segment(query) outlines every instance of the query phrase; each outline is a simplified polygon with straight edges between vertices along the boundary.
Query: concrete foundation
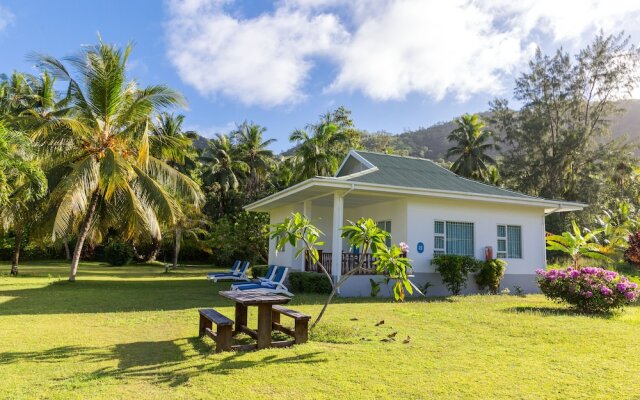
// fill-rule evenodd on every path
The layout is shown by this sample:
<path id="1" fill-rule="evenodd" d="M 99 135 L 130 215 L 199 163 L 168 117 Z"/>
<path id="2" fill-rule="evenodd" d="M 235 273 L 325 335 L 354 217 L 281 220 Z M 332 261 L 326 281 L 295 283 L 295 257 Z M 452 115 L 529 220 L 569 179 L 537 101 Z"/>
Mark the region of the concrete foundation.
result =
<path id="1" fill-rule="evenodd" d="M 383 276 L 379 275 L 358 275 L 349 278 L 343 285 L 340 291 L 340 295 L 344 297 L 369 297 L 371 293 L 371 279 L 377 282 L 382 282 L 380 288 L 379 297 L 391 297 L 393 281 L 386 284 Z M 524 293 L 540 293 L 538 286 L 536 284 L 536 274 L 506 274 L 503 279 L 500 286 L 501 290 L 507 287 L 513 295 L 515 292 L 515 286 L 519 286 Z M 427 296 L 446 296 L 450 295 L 449 291 L 443 284 L 438 273 L 416 273 L 411 281 L 419 287 L 422 288 L 427 281 L 432 284 L 427 291 Z M 474 294 L 481 293 L 478 288 L 473 277 L 469 277 L 467 283 L 467 287 L 463 289 L 462 294 Z"/>

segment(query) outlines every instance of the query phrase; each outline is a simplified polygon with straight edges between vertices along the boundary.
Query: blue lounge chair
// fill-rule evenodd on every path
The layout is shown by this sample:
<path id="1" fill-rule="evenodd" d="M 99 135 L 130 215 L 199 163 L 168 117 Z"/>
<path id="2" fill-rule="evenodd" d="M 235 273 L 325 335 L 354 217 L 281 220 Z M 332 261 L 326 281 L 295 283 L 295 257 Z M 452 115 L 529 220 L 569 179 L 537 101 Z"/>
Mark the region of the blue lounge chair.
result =
<path id="1" fill-rule="evenodd" d="M 217 282 L 220 280 L 227 280 L 244 281 L 248 282 L 249 280 L 247 273 L 248 268 L 250 264 L 249 261 L 237 261 L 237 268 L 233 269 L 229 272 L 225 273 L 215 273 L 207 275 L 207 279 Z"/>
<path id="2" fill-rule="evenodd" d="M 233 265 L 228 272 L 213 272 L 207 273 L 207 279 L 212 279 L 216 276 L 226 274 L 237 274 L 239 270 L 242 263 L 242 261 L 240 260 L 235 260 Z"/>
<path id="3" fill-rule="evenodd" d="M 273 275 L 277 267 L 277 266 L 273 265 L 269 265 L 268 269 L 266 272 L 264 277 L 257 277 L 257 279 L 254 279 L 249 282 L 234 282 L 233 281 L 232 286 L 239 285 L 243 285 L 253 283 L 258 283 L 264 281 L 270 281 L 273 277 Z"/>
<path id="4" fill-rule="evenodd" d="M 256 290 L 271 293 L 286 294 L 284 295 L 293 296 L 284 285 L 284 281 L 288 272 L 289 268 L 281 266 L 274 266 L 270 279 L 262 278 L 264 279 L 257 282 L 231 284 L 231 290 Z"/>

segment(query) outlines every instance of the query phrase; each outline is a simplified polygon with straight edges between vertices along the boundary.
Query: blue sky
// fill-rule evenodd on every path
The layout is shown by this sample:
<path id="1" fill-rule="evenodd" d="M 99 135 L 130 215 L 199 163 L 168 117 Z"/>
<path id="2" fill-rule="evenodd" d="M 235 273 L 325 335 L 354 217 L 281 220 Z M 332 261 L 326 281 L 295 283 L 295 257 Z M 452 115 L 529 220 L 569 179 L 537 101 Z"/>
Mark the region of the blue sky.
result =
<path id="1" fill-rule="evenodd" d="M 106 42 L 123 44 L 131 40 L 136 45 L 130 61 L 131 75 L 143 84 L 164 83 L 182 92 L 190 102 L 185 125 L 207 136 L 226 131 L 246 119 L 268 127 L 267 136 L 278 138 L 274 150 L 287 149 L 289 132 L 317 119 L 319 115 L 342 104 L 352 110 L 357 127 L 371 131 L 383 130 L 396 133 L 447 120 L 462 113 L 486 110 L 488 101 L 498 95 L 509 98 L 514 77 L 526 67 L 526 62 L 537 45 L 550 52 L 561 45 L 572 51 L 585 45 L 599 29 L 612 33 L 624 28 L 637 44 L 640 40 L 640 1 L 614 1 L 496 0 L 492 1 L 366 0 L 283 0 L 279 1 L 187 0 L 143 1 L 0 0 L 0 72 L 23 71 L 36 72 L 25 56 L 36 51 L 61 57 L 77 52 L 81 45 L 95 43 L 97 31 Z"/>

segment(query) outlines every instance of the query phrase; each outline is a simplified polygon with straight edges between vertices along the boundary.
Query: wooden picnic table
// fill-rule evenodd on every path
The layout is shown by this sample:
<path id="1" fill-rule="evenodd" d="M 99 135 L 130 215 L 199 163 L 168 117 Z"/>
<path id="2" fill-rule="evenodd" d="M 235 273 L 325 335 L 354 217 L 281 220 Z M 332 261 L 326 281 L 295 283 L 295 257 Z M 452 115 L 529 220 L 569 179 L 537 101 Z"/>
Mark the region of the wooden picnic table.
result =
<path id="1" fill-rule="evenodd" d="M 256 290 L 247 290 L 243 291 L 220 291 L 219 295 L 235 302 L 235 327 L 233 333 L 235 335 L 242 332 L 257 340 L 256 349 L 262 349 L 274 346 L 276 347 L 287 346 L 291 344 L 289 341 L 277 342 L 272 342 L 271 337 L 273 326 L 272 313 L 274 305 L 280 305 L 288 303 L 291 299 L 289 297 L 277 294 L 266 293 Z M 250 329 L 247 325 L 248 311 L 249 306 L 258 306 L 258 325 L 257 330 Z M 247 345 L 248 350 L 255 345 Z"/>

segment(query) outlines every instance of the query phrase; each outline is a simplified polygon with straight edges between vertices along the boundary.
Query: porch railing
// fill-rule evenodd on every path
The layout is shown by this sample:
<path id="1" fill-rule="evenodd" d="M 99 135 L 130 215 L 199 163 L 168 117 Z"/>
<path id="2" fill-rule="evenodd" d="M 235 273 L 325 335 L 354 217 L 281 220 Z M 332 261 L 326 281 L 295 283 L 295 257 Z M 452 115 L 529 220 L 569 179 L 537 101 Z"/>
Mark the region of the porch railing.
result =
<path id="1" fill-rule="evenodd" d="M 359 275 L 372 275 L 376 274 L 374 262 L 375 260 L 371 254 L 365 254 L 342 252 L 341 259 L 341 274 L 345 274 L 357 267 L 361 259 L 364 258 L 363 270 L 357 273 Z M 320 262 L 330 275 L 332 271 L 332 253 L 319 250 L 319 256 Z M 306 258 L 305 267 L 305 271 L 312 272 L 321 272 L 317 265 L 313 264 L 307 256 Z"/>

